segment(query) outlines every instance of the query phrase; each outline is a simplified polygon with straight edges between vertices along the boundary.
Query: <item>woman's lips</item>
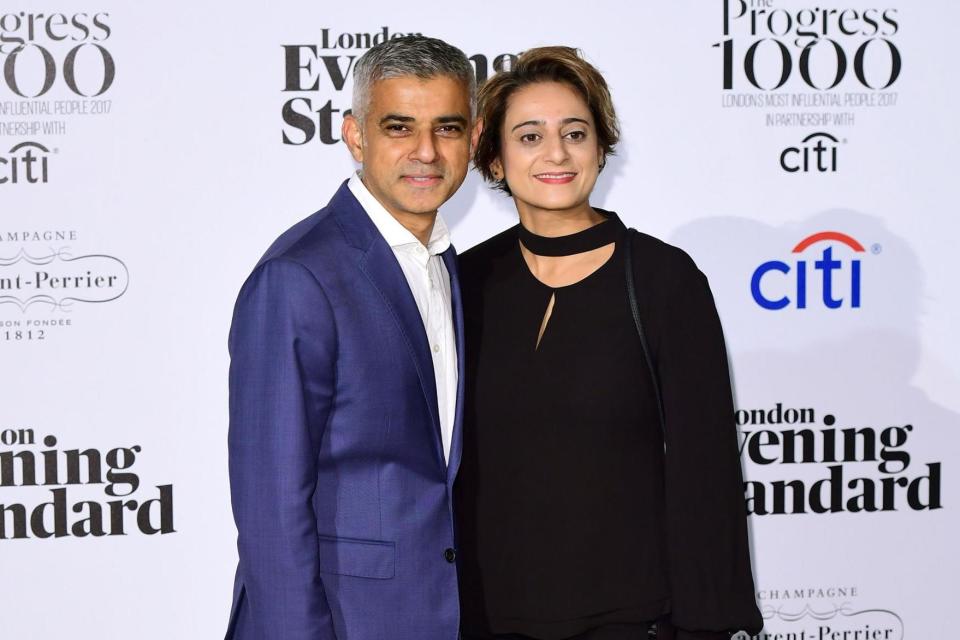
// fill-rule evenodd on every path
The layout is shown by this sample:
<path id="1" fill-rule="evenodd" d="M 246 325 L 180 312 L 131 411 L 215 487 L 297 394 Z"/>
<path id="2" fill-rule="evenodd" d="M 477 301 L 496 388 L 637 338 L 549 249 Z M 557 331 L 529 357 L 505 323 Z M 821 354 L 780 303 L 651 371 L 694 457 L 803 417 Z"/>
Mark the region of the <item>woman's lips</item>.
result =
<path id="1" fill-rule="evenodd" d="M 565 184 L 570 182 L 575 178 L 577 174 L 573 172 L 553 172 L 549 173 L 534 174 L 534 177 L 538 180 L 547 184 Z"/>

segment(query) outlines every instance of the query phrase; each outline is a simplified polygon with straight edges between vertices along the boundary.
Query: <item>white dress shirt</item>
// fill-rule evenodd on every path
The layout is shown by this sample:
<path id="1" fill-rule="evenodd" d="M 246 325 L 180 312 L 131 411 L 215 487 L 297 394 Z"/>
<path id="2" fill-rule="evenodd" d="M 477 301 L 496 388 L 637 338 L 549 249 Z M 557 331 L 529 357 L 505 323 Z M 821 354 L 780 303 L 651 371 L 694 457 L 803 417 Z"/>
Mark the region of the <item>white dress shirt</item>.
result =
<path id="1" fill-rule="evenodd" d="M 444 457 L 448 462 L 455 414 L 458 377 L 455 338 L 452 315 L 452 300 L 449 274 L 440 255 L 450 247 L 449 231 L 441 215 L 437 215 L 429 241 L 426 247 L 407 229 L 395 219 L 364 185 L 358 174 L 353 174 L 347 185 L 391 248 L 404 274 L 421 316 L 432 356 L 438 402 L 438 408 Z"/>

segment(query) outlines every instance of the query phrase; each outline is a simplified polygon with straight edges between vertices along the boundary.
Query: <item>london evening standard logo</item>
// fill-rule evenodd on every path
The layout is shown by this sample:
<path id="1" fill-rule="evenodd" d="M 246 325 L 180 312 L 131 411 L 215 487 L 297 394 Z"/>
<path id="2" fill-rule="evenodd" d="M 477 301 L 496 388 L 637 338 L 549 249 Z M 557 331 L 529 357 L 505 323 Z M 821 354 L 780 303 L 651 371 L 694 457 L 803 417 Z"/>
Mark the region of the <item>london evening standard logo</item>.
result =
<path id="1" fill-rule="evenodd" d="M 40 250 L 41 243 L 77 240 L 77 232 L 72 230 L 33 232 L 0 232 L 0 342 L 21 341 L 28 342 L 45 340 L 51 331 L 73 326 L 73 315 L 79 305 L 111 303 L 125 294 L 129 286 L 129 271 L 124 261 L 115 256 L 98 253 L 75 253 L 69 248 Z"/>
<path id="2" fill-rule="evenodd" d="M 344 91 L 356 60 L 368 49 L 387 40 L 413 34 L 422 35 L 418 32 L 395 32 L 385 25 L 375 31 L 340 32 L 330 28 L 320 28 L 318 42 L 307 44 L 282 44 L 284 68 L 284 101 L 281 111 L 283 123 L 282 144 L 297 146 L 316 140 L 329 146 L 340 142 L 339 134 L 344 117 L 350 113 L 351 94 Z M 518 56 L 514 54 L 502 53 L 492 56 L 477 54 L 469 56 L 478 84 L 483 83 L 490 74 L 512 67 Z"/>
<path id="3" fill-rule="evenodd" d="M 807 236 L 792 248 L 792 258 L 788 261 L 776 259 L 765 261 L 754 270 L 750 280 L 751 294 L 755 303 L 766 310 L 804 309 L 815 307 L 833 310 L 844 309 L 860 309 L 863 303 L 862 287 L 864 255 L 869 255 L 863 245 L 850 235 L 835 231 L 823 231 Z M 872 245 L 870 253 L 881 253 L 881 245 Z M 818 286 L 820 295 L 815 295 Z"/>
<path id="4" fill-rule="evenodd" d="M 779 515 L 890 512 L 905 508 L 915 511 L 942 509 L 941 489 L 942 483 L 941 462 L 927 462 L 917 469 L 908 446 L 909 439 L 916 430 L 914 424 L 896 424 L 882 427 L 864 426 L 844 426 L 833 413 L 819 411 L 813 407 L 793 408 L 777 403 L 773 408 L 741 409 L 736 412 L 740 454 L 749 464 L 749 480 L 744 482 L 747 513 L 756 516 Z"/>
<path id="5" fill-rule="evenodd" d="M 109 13 L 40 13 L 21 11 L 0 14 L 0 137 L 36 139 L 41 136 L 63 136 L 78 118 L 102 116 L 111 112 L 113 103 L 108 94 L 116 79 L 116 64 L 108 43 L 113 32 Z M 0 185 L 22 183 L 27 181 L 0 180 Z M 6 143 L 0 147 L 13 146 L 17 143 Z"/>
<path id="6" fill-rule="evenodd" d="M 109 449 L 60 447 L 57 436 L 45 434 L 40 441 L 34 429 L 1 427 L 0 432 L 0 542 L 19 539 L 57 539 L 70 536 L 78 538 L 127 535 L 138 532 L 147 535 L 174 533 L 173 485 L 156 485 L 148 498 L 141 490 L 141 478 L 133 469 L 142 450 L 140 445 L 122 446 Z"/>

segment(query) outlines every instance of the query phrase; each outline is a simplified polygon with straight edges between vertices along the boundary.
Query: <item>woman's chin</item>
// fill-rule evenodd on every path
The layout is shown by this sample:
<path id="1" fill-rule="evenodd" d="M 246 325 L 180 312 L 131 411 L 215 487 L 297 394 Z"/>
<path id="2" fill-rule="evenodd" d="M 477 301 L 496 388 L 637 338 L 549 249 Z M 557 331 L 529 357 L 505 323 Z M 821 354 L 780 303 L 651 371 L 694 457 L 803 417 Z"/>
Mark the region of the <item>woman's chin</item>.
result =
<path id="1" fill-rule="evenodd" d="M 578 198 L 542 198 L 527 200 L 524 202 L 528 208 L 536 210 L 549 211 L 568 211 L 583 206 L 587 202 Z"/>

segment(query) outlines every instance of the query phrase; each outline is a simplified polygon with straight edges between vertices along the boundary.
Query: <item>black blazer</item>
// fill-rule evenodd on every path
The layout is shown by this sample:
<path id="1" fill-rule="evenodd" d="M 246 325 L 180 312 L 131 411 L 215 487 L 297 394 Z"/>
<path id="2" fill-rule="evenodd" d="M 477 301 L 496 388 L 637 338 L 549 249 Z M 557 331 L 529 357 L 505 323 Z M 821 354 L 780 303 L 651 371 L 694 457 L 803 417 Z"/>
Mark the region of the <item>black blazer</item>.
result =
<path id="1" fill-rule="evenodd" d="M 666 575 L 657 567 L 650 567 L 650 593 L 668 593 L 663 637 L 692 638 L 727 638 L 730 632 L 743 629 L 755 634 L 763 627 L 756 601 L 750 561 L 742 475 L 738 453 L 732 394 L 723 332 L 707 280 L 686 252 L 645 234 L 630 234 L 634 280 L 638 306 L 659 385 L 665 421 L 663 463 L 646 468 L 643 483 L 660 488 L 657 503 L 648 505 L 650 515 L 660 513 L 663 521 L 656 540 L 637 539 L 637 544 L 664 550 L 657 564 L 667 566 Z M 485 292 L 504 276 L 503 263 L 517 249 L 518 227 L 513 227 L 461 255 L 461 276 L 464 298 L 468 367 L 482 347 L 477 326 L 485 304 L 496 304 L 496 300 L 486 301 Z M 456 495 L 465 502 L 457 506 L 463 562 L 471 562 L 471 490 L 467 486 Z M 636 378 L 636 393 L 652 397 L 653 381 L 648 374 Z M 474 452 L 469 445 L 472 436 L 465 432 L 464 459 L 469 479 Z M 627 298 L 626 277 L 622 264 L 622 251 L 615 252 L 623 278 L 622 298 L 610 304 L 625 304 Z M 464 596 L 482 589 L 462 581 Z M 465 596 L 464 607 L 484 605 Z M 465 566 L 466 576 L 482 574 L 483 566 L 474 571 Z M 648 610 L 656 610 L 652 600 Z"/>

